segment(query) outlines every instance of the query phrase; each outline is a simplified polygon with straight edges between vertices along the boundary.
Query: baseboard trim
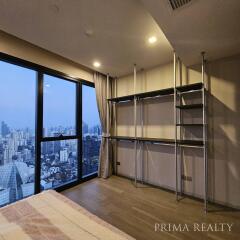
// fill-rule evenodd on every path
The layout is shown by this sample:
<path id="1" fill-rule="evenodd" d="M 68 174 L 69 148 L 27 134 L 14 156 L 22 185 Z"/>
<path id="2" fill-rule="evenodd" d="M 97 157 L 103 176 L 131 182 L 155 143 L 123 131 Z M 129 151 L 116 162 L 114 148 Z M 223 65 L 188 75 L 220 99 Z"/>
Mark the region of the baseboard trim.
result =
<path id="1" fill-rule="evenodd" d="M 211 204 L 216 206 L 217 207 L 224 208 L 228 208 L 229 210 L 236 211 L 240 211 L 240 206 L 234 206 L 230 204 L 225 203 L 210 199 L 207 201 Z M 143 181 L 143 183 L 141 180 L 137 180 L 138 183 L 142 183 L 148 186 L 163 190 L 171 193 L 175 193 L 175 190 L 171 188 L 166 186 L 162 186 L 147 182 Z M 183 196 L 184 198 L 184 196 L 197 201 L 202 202 L 203 202 L 203 200 L 200 196 L 196 196 L 192 195 L 189 193 L 183 193 L 182 197 Z M 121 174 L 113 174 L 116 176 L 120 177 L 133 181 L 134 179 L 133 177 Z M 211 212 L 211 210 L 208 211 Z"/>

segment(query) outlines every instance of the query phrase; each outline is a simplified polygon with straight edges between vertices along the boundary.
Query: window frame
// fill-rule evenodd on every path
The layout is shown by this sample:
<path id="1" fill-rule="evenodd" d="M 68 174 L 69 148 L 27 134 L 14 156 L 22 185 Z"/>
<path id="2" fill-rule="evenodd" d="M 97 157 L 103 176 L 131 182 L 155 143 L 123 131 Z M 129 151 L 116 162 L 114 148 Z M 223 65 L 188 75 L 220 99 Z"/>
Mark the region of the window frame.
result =
<path id="1" fill-rule="evenodd" d="M 94 88 L 95 87 L 94 83 L 85 80 L 80 78 L 73 77 L 67 74 L 61 72 L 38 64 L 12 56 L 2 52 L 0 52 L 0 60 L 5 62 L 36 71 L 36 95 L 35 104 L 36 108 L 35 117 L 35 179 L 34 194 L 41 192 L 40 186 L 41 176 L 41 143 L 48 141 L 58 141 L 63 140 L 76 139 L 78 144 L 77 148 L 78 168 L 78 175 L 77 180 L 67 184 L 54 188 L 53 189 L 57 191 L 61 191 L 69 188 L 91 179 L 97 177 L 96 173 L 83 178 L 82 173 L 82 85 L 86 85 Z M 46 137 L 43 136 L 43 88 L 44 74 L 45 74 L 75 83 L 76 85 L 76 105 L 75 110 L 76 120 L 76 134 L 73 136 L 68 136 Z"/>
<path id="2" fill-rule="evenodd" d="M 79 104 L 78 98 L 78 94 L 79 88 L 78 89 L 79 82 L 68 79 L 64 77 L 57 76 L 52 74 L 48 74 L 44 72 L 43 74 L 42 72 L 42 76 L 40 80 L 41 82 L 42 80 L 42 96 L 39 97 L 43 98 L 41 100 L 42 104 L 44 104 L 44 100 L 43 102 L 44 96 L 44 75 L 46 75 L 57 78 L 60 80 L 67 81 L 72 83 L 75 84 L 75 106 L 75 135 L 61 135 L 56 137 L 50 136 L 44 136 L 42 132 L 41 139 L 42 137 L 42 142 L 47 141 L 67 140 L 74 139 L 75 139 L 80 136 L 79 135 L 77 129 L 78 129 L 77 124 L 78 126 L 78 118 L 79 108 L 78 104 Z M 42 113 L 41 111 L 42 117 L 42 130 L 43 130 L 44 125 L 43 124 L 44 115 L 43 110 L 43 106 L 42 109 Z"/>

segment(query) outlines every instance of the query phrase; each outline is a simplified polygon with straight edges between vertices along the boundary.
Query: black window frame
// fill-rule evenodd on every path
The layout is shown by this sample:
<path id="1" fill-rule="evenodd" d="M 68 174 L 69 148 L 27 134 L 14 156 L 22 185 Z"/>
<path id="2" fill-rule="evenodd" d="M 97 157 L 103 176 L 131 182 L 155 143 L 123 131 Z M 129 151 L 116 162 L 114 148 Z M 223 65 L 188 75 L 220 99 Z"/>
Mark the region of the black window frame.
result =
<path id="1" fill-rule="evenodd" d="M 68 79 L 65 77 L 57 76 L 53 74 L 49 74 L 45 72 L 44 72 L 39 80 L 43 82 L 41 83 L 42 87 L 42 91 L 41 92 L 42 96 L 40 96 L 41 98 L 42 105 L 44 104 L 44 100 L 43 102 L 44 96 L 44 75 L 46 75 L 57 78 L 60 80 L 67 81 L 72 83 L 76 85 L 75 98 L 76 102 L 75 109 L 75 135 L 60 135 L 56 137 L 50 136 L 44 136 L 42 131 L 41 139 L 42 139 L 42 142 L 62 140 L 75 139 L 78 137 L 79 137 L 78 129 L 77 124 L 78 126 L 78 119 L 79 107 L 78 105 L 80 104 L 78 100 L 79 95 L 78 90 L 79 92 L 79 82 L 72 80 Z M 42 106 L 42 112 L 41 111 L 42 119 L 43 122 L 44 117 L 43 108 Z M 44 126 L 42 122 L 42 130 Z"/>
<path id="2" fill-rule="evenodd" d="M 61 191 L 77 185 L 81 183 L 89 180 L 98 176 L 96 173 L 83 178 L 82 173 L 82 85 L 86 85 L 94 88 L 95 87 L 94 83 L 85 80 L 80 78 L 73 77 L 67 74 L 32 62 L 18 58 L 2 52 L 0 52 L 0 60 L 5 62 L 36 71 L 36 97 L 35 101 L 36 105 L 35 122 L 35 172 L 34 195 L 41 192 L 40 186 L 41 176 L 41 143 L 48 141 L 56 141 L 72 139 L 77 139 L 77 147 L 78 169 L 78 175 L 77 180 L 60 186 L 52 189 L 57 191 Z M 63 135 L 56 137 L 43 137 L 43 88 L 44 74 L 48 75 L 72 82 L 76 84 L 76 134 L 73 136 L 63 136 Z"/>

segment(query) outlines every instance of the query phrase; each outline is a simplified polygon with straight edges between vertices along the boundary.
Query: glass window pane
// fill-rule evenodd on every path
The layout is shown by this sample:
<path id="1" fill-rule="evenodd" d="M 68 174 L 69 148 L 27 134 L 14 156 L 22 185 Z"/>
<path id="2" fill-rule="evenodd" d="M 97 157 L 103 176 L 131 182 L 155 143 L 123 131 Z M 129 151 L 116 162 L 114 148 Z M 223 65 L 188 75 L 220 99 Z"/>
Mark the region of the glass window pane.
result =
<path id="1" fill-rule="evenodd" d="M 77 154 L 77 139 L 72 140 L 50 141 L 46 142 L 42 142 L 41 147 L 41 190 L 49 189 L 58 187 L 69 183 L 77 180 L 78 171 Z"/>
<path id="2" fill-rule="evenodd" d="M 76 135 L 76 84 L 73 82 L 68 81 L 55 77 L 47 75 L 44 75 L 43 92 L 43 137 L 55 137 L 60 135 L 69 136 Z"/>
<path id="3" fill-rule="evenodd" d="M 83 177 L 97 172 L 98 168 L 99 156 L 99 152 L 101 140 L 101 128 L 99 116 L 96 99 L 95 90 L 94 88 L 89 86 L 83 85 L 82 90 L 82 117 L 83 121 L 82 124 L 83 140 L 82 138 L 83 146 L 82 169 L 82 173 Z"/>
<path id="4" fill-rule="evenodd" d="M 34 193 L 35 165 L 35 116 L 36 72 L 22 67 L 0 61 L 0 206 L 19 200 Z"/>

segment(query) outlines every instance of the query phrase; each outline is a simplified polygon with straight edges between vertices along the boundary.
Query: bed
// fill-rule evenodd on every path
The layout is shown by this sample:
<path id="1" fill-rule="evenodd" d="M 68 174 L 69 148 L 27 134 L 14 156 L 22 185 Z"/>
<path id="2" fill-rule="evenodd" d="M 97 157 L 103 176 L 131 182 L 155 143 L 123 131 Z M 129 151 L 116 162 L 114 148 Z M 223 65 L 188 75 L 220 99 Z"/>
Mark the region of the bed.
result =
<path id="1" fill-rule="evenodd" d="M 134 240 L 130 236 L 109 224 L 89 212 L 84 208 L 78 205 L 62 195 L 53 190 L 49 190 L 22 200 L 13 204 L 11 204 L 0 209 L 0 240 L 40 240 L 45 239 L 50 240 L 97 240 Z"/>

